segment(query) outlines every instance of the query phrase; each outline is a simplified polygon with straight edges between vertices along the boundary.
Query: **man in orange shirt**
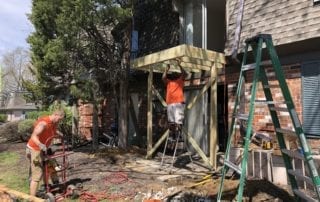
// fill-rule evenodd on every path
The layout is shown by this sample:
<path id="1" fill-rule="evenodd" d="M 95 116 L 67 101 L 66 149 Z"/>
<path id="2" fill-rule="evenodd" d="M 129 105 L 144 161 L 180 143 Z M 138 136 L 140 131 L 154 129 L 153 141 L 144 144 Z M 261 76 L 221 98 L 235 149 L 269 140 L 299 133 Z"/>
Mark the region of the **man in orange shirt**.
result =
<path id="1" fill-rule="evenodd" d="M 27 156 L 30 160 L 31 170 L 30 195 L 35 196 L 39 182 L 42 178 L 43 174 L 43 152 L 46 152 L 52 141 L 54 136 L 58 135 L 62 136 L 62 133 L 57 130 L 58 122 L 64 118 L 65 114 L 63 110 L 55 110 L 51 115 L 42 117 L 38 119 L 34 125 L 34 129 L 29 140 L 27 144 Z"/>
<path id="2" fill-rule="evenodd" d="M 184 117 L 184 109 L 185 103 L 183 90 L 184 84 L 184 79 L 185 79 L 187 75 L 186 71 L 182 68 L 180 59 L 179 61 L 178 59 L 178 64 L 180 69 L 180 73 L 174 71 L 171 75 L 167 75 L 168 72 L 170 68 L 170 65 L 167 65 L 167 67 L 164 72 L 162 78 L 164 82 L 166 85 L 166 93 L 167 113 L 169 126 L 171 130 L 174 129 L 176 130 L 180 128 L 183 123 Z M 171 128 L 174 127 L 176 128 Z"/>

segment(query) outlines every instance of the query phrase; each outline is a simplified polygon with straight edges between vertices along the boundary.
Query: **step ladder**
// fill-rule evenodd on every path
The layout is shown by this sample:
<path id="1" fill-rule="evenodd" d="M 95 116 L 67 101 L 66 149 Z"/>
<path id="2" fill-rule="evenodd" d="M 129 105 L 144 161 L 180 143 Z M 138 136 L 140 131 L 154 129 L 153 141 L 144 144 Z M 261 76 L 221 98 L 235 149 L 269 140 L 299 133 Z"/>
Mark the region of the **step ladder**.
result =
<path id="1" fill-rule="evenodd" d="M 260 34 L 252 38 L 246 40 L 245 51 L 243 57 L 242 65 L 236 93 L 235 102 L 231 124 L 229 130 L 229 135 L 222 172 L 222 176 L 218 194 L 217 201 L 221 201 L 224 181 L 227 172 L 231 169 L 240 175 L 238 190 L 236 198 L 237 201 L 242 201 L 243 194 L 246 177 L 246 173 L 248 157 L 248 152 L 253 130 L 252 126 L 253 122 L 255 103 L 257 103 L 256 98 L 256 91 L 258 82 L 260 81 L 266 98 L 265 103 L 268 107 L 275 130 L 278 142 L 282 155 L 291 187 L 297 201 L 320 201 L 320 179 L 309 147 L 291 97 L 280 62 L 273 44 L 271 35 L 267 34 Z M 236 124 L 243 121 L 247 124 L 244 138 L 242 160 L 240 166 L 230 161 L 230 149 L 235 133 Z M 244 110 L 242 107 L 245 103 L 243 99 L 243 88 L 248 72 L 253 73 L 250 102 L 247 105 L 248 114 L 242 114 Z M 297 158 L 303 159 L 308 168 L 310 177 L 302 174 L 294 169 L 293 160 Z M 281 126 L 279 119 L 279 114 L 284 111 L 289 113 L 294 130 L 289 130 Z M 294 136 L 297 140 L 303 150 L 303 155 L 296 150 L 290 150 L 285 143 L 286 136 Z M 268 80 L 268 75 L 265 67 L 272 67 L 274 71 L 273 77 L 278 81 L 278 85 L 271 85 Z M 302 180 L 313 187 L 312 194 L 307 193 L 298 186 L 298 180 Z M 279 102 L 274 99 L 270 89 L 277 87 L 283 95 L 284 100 Z M 261 62 L 263 45 L 265 45 L 271 61 Z M 247 64 L 248 54 L 248 50 L 251 46 L 254 62 L 253 64 Z"/>
<path id="2" fill-rule="evenodd" d="M 172 168 L 176 158 L 178 146 L 179 146 L 179 143 L 183 142 L 183 144 L 185 144 L 185 140 L 183 138 L 182 130 L 181 126 L 177 129 L 179 130 L 173 130 L 169 131 L 169 135 L 167 136 L 163 152 L 162 156 L 161 163 L 160 165 L 162 166 L 164 162 L 166 152 L 168 148 L 168 143 L 170 142 L 174 144 L 174 150 L 172 158 L 171 167 Z M 191 154 L 188 150 L 188 153 L 189 157 L 191 163 L 193 163 L 192 156 L 191 158 Z M 187 151 L 188 149 L 188 147 L 187 146 Z"/>

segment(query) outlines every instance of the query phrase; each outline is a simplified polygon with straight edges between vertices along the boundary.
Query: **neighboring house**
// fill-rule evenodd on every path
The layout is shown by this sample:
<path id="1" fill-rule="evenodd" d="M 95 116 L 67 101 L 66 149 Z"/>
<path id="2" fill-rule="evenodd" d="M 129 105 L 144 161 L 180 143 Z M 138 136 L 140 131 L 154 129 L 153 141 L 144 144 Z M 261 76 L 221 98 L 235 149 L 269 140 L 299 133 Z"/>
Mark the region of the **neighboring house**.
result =
<path id="1" fill-rule="evenodd" d="M 297 0 L 285 1 L 277 0 L 273 1 L 265 0 L 258 1 L 244 0 L 243 15 L 241 26 L 238 54 L 238 59 L 241 59 L 244 48 L 244 40 L 260 33 L 272 34 L 273 41 L 284 71 L 289 89 L 291 93 L 297 112 L 303 125 L 304 131 L 309 137 L 320 138 L 320 8 L 319 1 L 313 0 Z M 241 6 L 238 0 L 229 0 L 227 3 L 227 38 L 225 48 L 225 55 L 231 60 L 231 55 L 234 48 L 234 43 L 236 38 L 235 34 Z M 233 100 L 240 68 L 240 65 L 230 65 L 226 67 L 226 81 L 228 88 L 229 112 L 234 105 Z M 273 127 L 267 107 L 259 109 L 259 116 L 255 116 L 254 121 L 256 130 L 263 129 L 273 129 Z M 293 128 L 286 113 L 280 119 L 282 127 Z M 318 148 L 318 142 L 314 140 L 310 142 L 314 148 Z M 262 93 L 262 88 L 258 88 L 258 95 Z"/>
<path id="2" fill-rule="evenodd" d="M 7 103 L 3 103 L 4 105 L 0 107 L 0 112 L 6 114 L 7 116 L 7 121 L 13 121 L 24 120 L 26 117 L 26 113 L 30 111 L 36 111 L 37 109 L 36 105 L 33 103 L 27 103 L 22 94 L 18 93 L 12 93 L 8 99 Z"/>

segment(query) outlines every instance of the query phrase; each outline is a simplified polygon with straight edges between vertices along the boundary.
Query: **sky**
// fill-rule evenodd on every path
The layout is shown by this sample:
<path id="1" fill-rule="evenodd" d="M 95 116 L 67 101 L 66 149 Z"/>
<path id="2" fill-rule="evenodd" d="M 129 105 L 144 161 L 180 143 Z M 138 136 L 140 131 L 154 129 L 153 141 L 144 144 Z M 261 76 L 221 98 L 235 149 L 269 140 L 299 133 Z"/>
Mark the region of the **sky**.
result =
<path id="1" fill-rule="evenodd" d="M 26 39 L 33 30 L 33 27 L 26 15 L 31 13 L 31 8 L 32 0 L 0 0 L 0 57 L 5 53 L 9 52 L 19 47 L 28 49 L 29 47 L 28 42 L 27 44 Z"/>

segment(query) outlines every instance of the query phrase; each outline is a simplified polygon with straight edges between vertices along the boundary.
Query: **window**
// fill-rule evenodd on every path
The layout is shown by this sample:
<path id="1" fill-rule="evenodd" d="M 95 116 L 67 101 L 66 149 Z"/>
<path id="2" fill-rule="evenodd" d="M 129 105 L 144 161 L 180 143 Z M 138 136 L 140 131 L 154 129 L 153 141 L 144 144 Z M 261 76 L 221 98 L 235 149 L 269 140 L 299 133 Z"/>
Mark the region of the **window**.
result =
<path id="1" fill-rule="evenodd" d="M 310 137 L 316 137 L 320 138 L 320 61 L 312 62 L 303 64 L 301 69 L 302 81 L 302 94 L 303 114 L 303 128 L 306 135 Z"/>
<path id="2" fill-rule="evenodd" d="M 197 47 L 202 48 L 206 48 L 206 22 L 207 18 L 206 11 L 206 0 L 199 1 L 187 0 L 183 1 L 184 5 L 183 12 L 183 26 L 184 40 L 182 43 L 188 44 Z"/>

